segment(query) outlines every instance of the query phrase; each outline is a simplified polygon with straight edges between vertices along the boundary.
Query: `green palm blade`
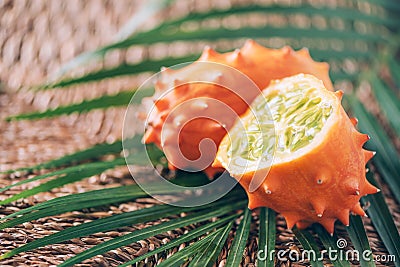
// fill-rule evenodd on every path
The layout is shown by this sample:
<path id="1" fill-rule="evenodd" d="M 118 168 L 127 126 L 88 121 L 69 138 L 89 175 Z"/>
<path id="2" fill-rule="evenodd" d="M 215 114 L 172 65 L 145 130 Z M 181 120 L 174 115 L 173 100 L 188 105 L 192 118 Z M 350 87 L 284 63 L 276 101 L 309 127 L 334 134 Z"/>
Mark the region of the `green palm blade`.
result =
<path id="1" fill-rule="evenodd" d="M 210 219 L 210 218 L 222 216 L 237 209 L 243 208 L 247 201 L 240 201 L 233 204 L 226 206 L 210 211 L 208 210 L 199 212 L 196 214 L 190 215 L 183 218 L 176 219 L 153 226 L 138 230 L 130 234 L 115 238 L 93 247 L 67 260 L 63 263 L 59 265 L 60 267 L 69 266 L 80 262 L 84 260 L 122 246 L 130 244 L 149 237 L 154 235 L 154 233 L 161 233 L 183 227 L 190 224 L 197 223 Z"/>
<path id="2" fill-rule="evenodd" d="M 226 264 L 228 266 L 240 266 L 241 261 L 242 261 L 244 250 L 246 246 L 247 241 L 250 230 L 251 218 L 252 218 L 250 209 L 245 209 L 242 220 L 241 221 L 239 226 L 235 233 L 235 236 L 232 242 L 232 244 L 227 257 Z"/>
<path id="3" fill-rule="evenodd" d="M 259 229 L 259 236 L 258 251 L 257 255 L 258 257 L 257 262 L 257 266 L 274 267 L 274 254 L 272 253 L 275 249 L 276 233 L 276 214 L 274 210 L 267 208 L 263 207 L 260 208 Z M 260 253 L 262 249 L 263 253 Z"/>
<path id="4" fill-rule="evenodd" d="M 185 234 L 156 249 L 138 257 L 119 266 L 120 267 L 125 267 L 133 265 L 143 260 L 159 253 L 167 251 L 169 249 L 194 239 L 207 233 L 214 229 L 218 228 L 220 226 L 232 221 L 240 215 L 235 214 L 234 215 L 228 216 L 211 223 L 208 223 L 205 225 L 192 230 Z M 182 257 L 187 259 L 187 255 Z M 178 253 L 183 253 L 179 251 Z M 193 249 L 193 245 L 192 246 Z"/>
<path id="5" fill-rule="evenodd" d="M 316 267 L 324 267 L 324 265 L 321 259 L 321 254 L 317 244 L 313 236 L 308 231 L 304 230 L 299 230 L 296 226 L 293 230 L 293 232 L 298 240 L 302 246 L 304 250 L 308 251 L 309 255 L 305 255 L 310 257 L 309 259 L 311 266 Z"/>
<path id="6" fill-rule="evenodd" d="M 357 215 L 350 215 L 350 226 L 346 228 L 352 242 L 355 248 L 358 252 L 360 256 L 359 259 L 360 264 L 362 267 L 366 267 L 375 266 L 372 256 L 372 252 L 369 244 L 368 239 L 361 217 Z M 371 253 L 370 255 L 363 256 L 363 255 L 366 251 L 370 251 Z"/>

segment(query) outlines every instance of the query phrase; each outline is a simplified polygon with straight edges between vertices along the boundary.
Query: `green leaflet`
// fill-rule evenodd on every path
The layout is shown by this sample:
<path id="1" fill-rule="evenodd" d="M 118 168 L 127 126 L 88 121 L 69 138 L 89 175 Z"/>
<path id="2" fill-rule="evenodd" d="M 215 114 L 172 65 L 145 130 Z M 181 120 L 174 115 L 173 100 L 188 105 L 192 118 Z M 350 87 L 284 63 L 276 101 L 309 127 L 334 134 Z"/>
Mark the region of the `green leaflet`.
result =
<path id="1" fill-rule="evenodd" d="M 185 234 L 171 241 L 167 244 L 160 247 L 123 264 L 119 266 L 122 267 L 130 266 L 143 260 L 153 255 L 166 251 L 171 248 L 175 247 L 183 243 L 187 242 L 196 238 L 220 226 L 232 221 L 240 215 L 235 214 L 230 216 L 225 217 L 214 222 L 208 223 L 205 225 L 192 230 Z M 205 238 L 201 240 L 196 242 L 196 243 L 190 246 L 193 250 L 193 246 L 200 247 L 205 243 L 204 239 L 208 240 L 206 236 Z M 182 258 L 185 259 L 192 255 L 192 251 L 188 251 L 186 255 L 181 250 L 176 253 L 180 253 Z M 187 246 L 185 250 L 190 250 Z M 202 244 L 197 244 L 200 242 Z"/>
<path id="2" fill-rule="evenodd" d="M 320 225 L 315 224 L 313 227 L 318 235 L 320 240 L 321 240 L 325 248 L 329 251 L 330 250 L 338 252 L 336 253 L 332 253 L 333 257 L 331 258 L 330 259 L 334 267 L 350 267 L 350 264 L 348 260 L 346 260 L 345 251 L 337 245 L 338 239 L 336 235 L 332 236 Z M 343 258 L 341 258 L 341 255 L 343 255 Z"/>
<path id="3" fill-rule="evenodd" d="M 314 238 L 309 232 L 304 230 L 300 230 L 295 227 L 293 230 L 293 232 L 303 247 L 303 249 L 308 251 L 309 253 L 307 256 L 311 257 L 309 258 L 311 266 L 316 267 L 324 267 L 323 262 L 319 259 L 321 259 L 321 254 L 318 247 L 317 243 L 316 243 Z"/>
<path id="4" fill-rule="evenodd" d="M 223 227 L 219 233 L 214 235 L 209 239 L 207 243 L 203 245 L 194 257 L 189 264 L 190 267 L 202 266 L 206 267 L 210 267 L 214 266 L 218 256 L 220 253 L 225 243 L 234 221 L 232 221 Z"/>
<path id="5" fill-rule="evenodd" d="M 249 209 L 245 209 L 242 220 L 241 221 L 239 226 L 235 233 L 235 236 L 231 245 L 231 247 L 228 254 L 226 262 L 226 266 L 240 266 L 243 256 L 244 250 L 246 246 L 248 237 L 250 230 L 251 218 L 252 220 L 251 212 Z"/>
<path id="6" fill-rule="evenodd" d="M 135 33 L 146 20 L 154 15 L 158 12 L 174 2 L 174 0 L 151 0 L 144 3 L 141 7 L 122 28 L 118 33 L 117 36 L 118 39 L 125 39 L 130 36 L 134 36 Z M 56 75 L 58 78 L 71 70 L 83 65 L 88 62 L 102 57 L 106 54 L 107 50 L 101 48 L 96 50 L 88 52 L 83 53 L 74 58 L 70 61 L 63 65 Z"/>
<path id="7" fill-rule="evenodd" d="M 366 144 L 367 149 L 377 151 L 377 153 L 373 159 L 374 162 L 382 176 L 389 185 L 397 200 L 400 201 L 400 180 L 395 177 L 400 177 L 400 161 L 399 156 L 393 144 L 375 117 L 367 111 L 361 103 L 355 96 L 348 95 L 344 97 L 350 104 L 352 111 L 359 121 L 358 126 L 361 131 L 370 135 L 371 139 Z"/>
<path id="8" fill-rule="evenodd" d="M 392 76 L 395 83 L 396 83 L 397 89 L 400 89 L 400 66 L 398 62 L 392 57 L 390 56 L 388 60 L 388 65 L 390 69 L 391 75 Z"/>
<path id="9" fill-rule="evenodd" d="M 83 193 L 67 195 L 62 197 L 55 198 L 21 210 L 6 216 L 0 219 L 2 221 L 9 220 L 0 224 L 0 229 L 11 227 L 33 220 L 70 211 L 78 210 L 91 207 L 96 207 L 100 205 L 104 205 L 116 203 L 123 201 L 133 200 L 138 197 L 143 197 L 148 195 L 140 189 L 137 185 L 126 186 L 89 191 Z M 161 194 L 163 189 L 159 189 Z"/>
<path id="10" fill-rule="evenodd" d="M 396 260 L 396 261 L 392 263 L 396 266 L 400 266 L 400 263 L 398 259 L 400 259 L 400 239 L 399 232 L 394 222 L 393 216 L 392 216 L 384 199 L 383 193 L 381 192 L 375 194 L 366 196 L 361 199 L 361 203 L 365 204 L 369 203 L 370 205 L 366 211 L 380 237 L 384 243 L 390 255 L 394 255 Z M 378 187 L 377 183 L 372 172 L 371 171 L 367 173 L 367 178 L 370 183 Z"/>
<path id="11" fill-rule="evenodd" d="M 259 246 L 257 256 L 257 266 L 273 267 L 274 265 L 275 254 L 271 252 L 275 251 L 276 231 L 276 215 L 274 210 L 267 208 L 264 207 L 260 208 L 259 239 Z"/>
<path id="12" fill-rule="evenodd" d="M 88 73 L 79 77 L 62 79 L 56 82 L 50 84 L 46 84 L 37 88 L 38 89 L 46 89 L 68 87 L 68 86 L 97 81 L 121 76 L 130 75 L 146 72 L 156 72 L 160 70 L 160 66 L 170 66 L 178 64 L 195 60 L 198 58 L 198 55 L 190 55 L 177 58 L 168 57 L 160 60 L 144 60 L 137 64 L 127 64 L 125 63 L 112 68 L 102 69 L 98 71 Z"/>
<path id="13" fill-rule="evenodd" d="M 59 73 L 63 74 L 84 63 L 90 60 L 104 56 L 109 51 L 118 48 L 126 48 L 138 42 L 138 39 L 146 40 L 162 31 L 167 31 L 172 27 L 178 28 L 187 23 L 195 23 L 200 22 L 206 19 L 219 18 L 225 16 L 243 14 L 256 14 L 260 13 L 269 14 L 300 14 L 308 16 L 319 15 L 326 17 L 333 17 L 353 21 L 362 21 L 375 24 L 394 27 L 399 24 L 399 20 L 395 17 L 388 19 L 383 16 L 372 15 L 361 12 L 353 8 L 342 8 L 338 7 L 334 9 L 324 6 L 316 8 L 316 7 L 307 5 L 297 6 L 261 5 L 248 5 L 244 6 L 233 6 L 232 8 L 223 10 L 216 9 L 201 13 L 191 13 L 184 17 L 176 20 L 167 21 L 150 31 L 131 36 L 125 39 L 103 47 L 91 52 L 84 53 L 65 65 Z M 56 87 L 51 84 L 41 87 L 42 89 Z M 174 65 L 170 63 L 161 64 L 161 62 L 156 69 L 163 65 Z M 101 72 L 94 76 L 102 75 Z M 61 82 L 60 86 L 66 86 Z M 315 37 L 321 37 L 316 34 Z M 113 75 L 112 72 L 107 75 Z M 64 81 L 68 84 L 68 80 Z M 86 80 L 80 80 L 83 82 Z"/>
<path id="14" fill-rule="evenodd" d="M 67 240 L 92 234 L 112 230 L 117 228 L 146 222 L 166 217 L 183 212 L 188 212 L 194 210 L 200 211 L 214 207 L 219 207 L 229 205 L 230 201 L 232 201 L 232 196 L 221 200 L 211 204 L 198 207 L 183 208 L 175 206 L 165 205 L 159 205 L 130 212 L 123 213 L 99 219 L 86 223 L 70 227 L 66 229 L 48 236 L 36 240 L 12 250 L 6 253 L 3 257 L 7 258 L 22 252 L 42 247 L 49 244 L 60 243 Z"/>
<path id="15" fill-rule="evenodd" d="M 68 167 L 55 171 L 40 175 L 35 176 L 35 177 L 23 180 L 20 181 L 11 185 L 1 188 L 0 191 L 1 192 L 5 191 L 17 186 L 35 181 L 36 181 L 51 177 L 58 177 L 67 175 L 72 174 L 78 174 L 84 171 L 90 170 L 93 169 L 99 169 L 100 167 L 100 172 L 103 168 L 103 166 L 111 166 L 108 168 L 112 168 L 119 165 L 124 165 L 124 163 L 123 159 L 119 158 L 117 162 L 112 161 L 110 162 L 103 162 L 105 161 L 90 163 L 82 164 L 74 166 Z"/>
<path id="16" fill-rule="evenodd" d="M 373 93 L 375 97 L 379 104 L 380 109 L 382 110 L 389 123 L 395 131 L 400 138 L 400 124 L 399 120 L 400 116 L 400 100 L 393 91 L 384 84 L 382 80 L 381 80 L 374 74 L 370 74 L 371 85 Z"/>
<path id="17" fill-rule="evenodd" d="M 83 102 L 76 104 L 72 104 L 55 108 L 56 109 L 49 109 L 45 111 L 41 112 L 35 112 L 23 114 L 12 116 L 7 118 L 8 121 L 15 120 L 21 120 L 25 119 L 32 120 L 36 119 L 49 118 L 58 116 L 71 114 L 75 112 L 82 113 L 88 112 L 95 109 L 103 109 L 111 107 L 125 106 L 129 104 L 130 99 L 131 99 L 135 92 L 136 91 L 123 91 L 112 96 L 108 95 L 103 96 L 90 100 L 84 100 Z M 149 91 L 148 97 L 152 95 L 152 91 Z"/>
<path id="18" fill-rule="evenodd" d="M 126 63 L 110 68 L 88 73 L 78 77 L 70 78 L 66 78 L 51 84 L 46 84 L 37 88 L 38 89 L 48 89 L 60 87 L 60 88 L 85 83 L 93 82 L 122 76 L 138 74 L 144 72 L 156 72 L 160 70 L 160 66 L 171 66 L 182 63 L 191 62 L 199 58 L 199 54 L 173 58 L 169 57 L 158 60 L 144 60 L 137 64 L 131 65 Z M 373 54 L 354 50 L 347 50 L 338 51 L 314 49 L 310 49 L 310 53 L 315 60 L 327 60 L 334 59 L 336 60 L 349 58 L 364 59 L 371 59 L 372 55 Z M 331 73 L 339 77 L 347 77 L 345 74 L 338 72 Z"/>
<path id="19" fill-rule="evenodd" d="M 355 248 L 359 253 L 360 257 L 359 256 L 360 264 L 362 267 L 371 266 L 375 266 L 375 264 L 372 257 L 372 251 L 370 247 L 368 240 L 362 220 L 360 216 L 358 216 L 350 215 L 350 226 L 346 227 L 352 242 Z M 371 251 L 371 252 L 369 256 L 367 251 Z M 363 253 L 367 253 L 364 257 Z"/>
<path id="20" fill-rule="evenodd" d="M 202 247 L 206 245 L 219 235 L 224 231 L 224 228 L 220 228 L 222 229 L 218 229 L 214 232 L 209 234 L 204 238 L 196 242 L 190 246 L 188 246 L 179 251 L 160 263 L 157 267 L 178 267 L 192 258 L 194 254 L 198 253 L 202 248 Z"/>
<path id="21" fill-rule="evenodd" d="M 2 221 L 13 218 L 15 219 L 0 224 L 0 229 L 2 229 L 20 224 L 24 222 L 69 211 L 78 210 L 85 208 L 108 204 L 117 203 L 124 201 L 132 200 L 139 197 L 148 196 L 138 185 L 130 185 L 128 186 L 116 187 L 90 191 L 82 193 L 69 195 L 52 199 L 24 209 L 6 216 L 0 219 Z M 210 181 L 203 175 L 192 174 L 189 180 L 186 175 L 178 173 L 176 178 L 172 181 L 176 184 L 184 186 L 196 186 L 205 184 Z M 163 187 L 157 184 L 153 184 L 151 188 L 152 192 L 159 194 L 171 194 L 177 192 L 171 192 L 170 187 Z M 244 199 L 244 193 L 238 186 L 229 193 Z M 176 189 L 180 192 L 185 189 Z"/>
<path id="22" fill-rule="evenodd" d="M 118 237 L 95 246 L 67 260 L 59 266 L 70 266 L 74 264 L 78 263 L 93 256 L 101 254 L 113 249 L 141 240 L 154 235 L 154 233 L 162 233 L 171 230 L 179 228 L 190 224 L 197 223 L 207 220 L 214 217 L 218 217 L 228 213 L 244 206 L 247 201 L 240 201 L 226 207 L 219 208 L 211 211 L 208 210 L 200 212 L 181 218 L 176 219 L 153 226 L 138 230 L 130 234 Z"/>
<path id="23" fill-rule="evenodd" d="M 82 180 L 82 179 L 90 177 L 94 175 L 99 174 L 108 169 L 115 167 L 119 165 L 125 165 L 125 158 L 118 158 L 112 161 L 92 163 L 92 168 L 87 168 L 88 166 L 81 165 L 76 171 L 67 173 L 47 182 L 30 189 L 23 191 L 20 193 L 6 199 L 2 201 L 0 201 L 0 205 L 8 204 L 16 200 L 37 194 L 41 192 L 49 191 L 54 188 L 63 186 L 64 185 Z"/>
<path id="24" fill-rule="evenodd" d="M 46 162 L 32 167 L 20 168 L 15 170 L 11 170 L 5 171 L 0 173 L 13 173 L 19 171 L 23 171 L 30 172 L 35 170 L 55 168 L 72 164 L 87 160 L 98 159 L 105 155 L 112 154 L 116 154 L 122 151 L 122 142 L 119 140 L 111 144 L 105 143 L 97 144 L 87 149 L 83 150 L 61 157 L 57 159 Z"/>

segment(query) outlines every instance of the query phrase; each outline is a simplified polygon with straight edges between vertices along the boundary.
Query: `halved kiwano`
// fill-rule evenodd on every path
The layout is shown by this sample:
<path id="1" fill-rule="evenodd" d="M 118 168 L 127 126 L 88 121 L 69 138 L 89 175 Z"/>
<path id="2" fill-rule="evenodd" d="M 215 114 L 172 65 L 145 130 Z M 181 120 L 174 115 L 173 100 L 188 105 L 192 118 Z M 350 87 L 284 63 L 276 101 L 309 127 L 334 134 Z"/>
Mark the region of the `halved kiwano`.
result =
<path id="1" fill-rule="evenodd" d="M 361 196 L 378 192 L 377 188 L 368 183 L 365 177 L 365 164 L 375 153 L 362 148 L 363 144 L 369 139 L 367 135 L 359 133 L 355 127 L 355 120 L 350 120 L 340 103 L 342 92 L 334 93 L 326 90 L 322 82 L 313 76 L 300 74 L 272 82 L 253 102 L 250 109 L 238 120 L 220 144 L 213 166 L 225 168 L 246 189 L 249 199 L 249 209 L 264 206 L 269 207 L 279 212 L 285 217 L 288 227 L 292 228 L 295 224 L 300 228 L 304 228 L 315 222 L 322 224 L 328 232 L 333 233 L 335 220 L 339 219 L 344 225 L 349 225 L 349 212 L 361 215 L 366 215 L 358 202 Z"/>
<path id="2" fill-rule="evenodd" d="M 206 151 L 201 155 L 199 148 L 201 140 L 210 139 L 218 146 L 222 138 L 238 116 L 242 115 L 249 107 L 247 103 L 251 103 L 263 88 L 269 85 L 270 81 L 301 73 L 306 73 L 314 75 L 323 81 L 328 90 L 334 90 L 328 74 L 329 65 L 324 62 L 315 62 L 310 56 L 307 49 L 296 51 L 287 46 L 280 49 L 272 49 L 261 46 L 252 40 L 248 40 L 243 47 L 232 52 L 220 54 L 209 48 L 205 48 L 202 55 L 196 62 L 178 70 L 164 69 L 160 79 L 156 84 L 156 93 L 152 98 L 144 100 L 150 108 L 155 102 L 156 109 L 149 111 L 148 127 L 144 137 L 145 143 L 155 143 L 159 148 L 163 149 L 164 153 L 169 155 L 169 169 L 177 168 L 173 163 L 179 161 L 180 153 L 191 162 L 185 168 L 205 171 L 209 177 L 213 177 L 216 172 L 223 172 L 222 168 L 214 168 L 210 166 L 215 158 L 215 151 L 210 150 Z M 164 130 L 171 136 L 178 133 L 178 127 L 165 122 L 172 110 L 178 105 L 186 101 L 207 97 L 223 102 L 235 111 L 238 115 L 234 116 L 228 115 L 224 117 L 224 128 L 214 120 L 203 118 L 199 118 L 188 123 L 179 134 L 179 149 L 175 146 L 166 146 L 162 139 L 162 131 Z M 204 66 L 198 62 L 209 62 L 222 64 L 234 68 L 244 74 L 256 84 L 256 90 L 243 86 L 242 90 L 246 90 L 245 95 L 239 92 L 229 91 L 218 85 L 235 78 L 228 72 L 229 68 L 211 67 L 207 68 L 207 75 L 201 78 L 210 83 L 191 83 L 199 80 Z M 204 168 L 203 164 L 197 164 L 200 155 L 209 162 L 208 167 Z M 178 117 L 186 118 L 188 114 L 173 114 Z M 170 88 L 175 88 L 170 93 L 166 93 Z"/>

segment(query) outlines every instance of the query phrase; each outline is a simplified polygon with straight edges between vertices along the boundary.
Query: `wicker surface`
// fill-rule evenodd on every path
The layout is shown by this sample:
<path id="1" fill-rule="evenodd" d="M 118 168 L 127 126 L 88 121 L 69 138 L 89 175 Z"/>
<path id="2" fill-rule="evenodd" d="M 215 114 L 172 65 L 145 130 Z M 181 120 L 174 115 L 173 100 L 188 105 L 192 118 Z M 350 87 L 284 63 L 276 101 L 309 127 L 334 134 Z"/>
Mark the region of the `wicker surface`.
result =
<path id="1" fill-rule="evenodd" d="M 21 85 L 37 84 L 44 81 L 46 76 L 65 62 L 81 52 L 89 50 L 111 41 L 116 32 L 131 16 L 142 1 L 103 1 L 99 0 L 85 1 L 0 1 L 0 86 L 3 91 L 0 96 L 0 170 L 26 166 L 52 159 L 104 141 L 112 141 L 120 137 L 124 109 L 113 109 L 106 111 L 97 111 L 82 115 L 73 115 L 56 119 L 29 122 L 25 121 L 6 123 L 3 119 L 9 115 L 35 109 L 39 109 L 97 96 L 105 92 L 114 92 L 128 88 L 139 81 L 135 79 L 123 78 L 115 81 L 81 86 L 79 92 L 73 88 L 56 92 L 42 92 L 36 95 L 29 92 L 14 93 Z M 123 212 L 153 205 L 154 201 L 150 199 L 142 199 L 135 202 L 99 209 L 91 209 L 42 219 L 4 230 L 0 232 L 0 252 L 3 253 L 25 243 L 77 224 Z M 54 265 L 96 244 L 145 226 L 138 227 L 126 227 L 113 231 L 76 239 L 18 255 L 10 259 L 0 262 L 0 266 L 49 266 Z M 125 167 L 117 169 L 50 192 L 37 195 L 0 208 L 0 214 L 5 215 L 56 196 L 133 183 Z M 175 230 L 131 245 L 85 261 L 81 266 L 113 266 L 138 256 L 180 235 L 188 229 Z M 290 230 L 286 230 L 284 220 L 278 216 L 277 237 L 277 248 L 297 249 L 298 244 Z M 255 262 L 257 247 L 256 224 L 254 222 L 243 265 L 252 266 Z M 374 254 L 388 254 L 369 220 L 365 217 L 369 238 Z M 114 64 L 123 60 L 139 60 L 135 53 L 144 52 L 136 49 L 133 54 L 128 52 L 109 55 L 100 65 Z M 399 205 L 395 203 L 387 188 L 383 186 L 384 193 L 397 222 L 400 222 L 400 214 Z M 32 176 L 21 173 L 9 176 L 0 176 L 0 187 Z M 2 193 L 2 199 L 29 187 L 24 186 Z M 230 244 L 226 245 L 218 260 L 222 267 Z M 151 258 L 149 266 L 163 259 L 165 256 L 157 258 Z M 306 265 L 306 263 L 278 263 L 283 266 L 296 265 Z M 192 3 L 177 6 L 182 10 L 188 9 Z M 344 229 L 339 229 L 339 235 L 343 236 Z M 182 248 L 182 246 L 169 252 L 171 253 Z"/>

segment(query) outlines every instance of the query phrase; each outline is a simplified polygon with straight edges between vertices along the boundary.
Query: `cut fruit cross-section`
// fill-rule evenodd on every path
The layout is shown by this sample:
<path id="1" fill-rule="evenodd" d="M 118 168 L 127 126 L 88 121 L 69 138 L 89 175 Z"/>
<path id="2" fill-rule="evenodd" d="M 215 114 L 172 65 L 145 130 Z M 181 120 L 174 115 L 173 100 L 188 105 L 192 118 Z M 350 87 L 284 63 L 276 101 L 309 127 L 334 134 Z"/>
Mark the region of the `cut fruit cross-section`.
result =
<path id="1" fill-rule="evenodd" d="M 249 208 L 267 206 L 279 212 L 285 217 L 289 228 L 296 224 L 301 229 L 315 222 L 322 224 L 328 232 L 333 233 L 335 219 L 339 219 L 343 224 L 349 225 L 349 212 L 366 215 L 358 202 L 361 196 L 378 192 L 377 188 L 368 183 L 365 177 L 365 164 L 375 153 L 362 148 L 363 144 L 368 140 L 368 136 L 358 132 L 340 104 L 342 92 L 334 93 L 326 90 L 322 82 L 312 75 L 300 74 L 272 82 L 255 100 L 250 108 L 235 124 L 220 144 L 213 167 L 224 167 L 247 191 L 249 199 Z"/>

